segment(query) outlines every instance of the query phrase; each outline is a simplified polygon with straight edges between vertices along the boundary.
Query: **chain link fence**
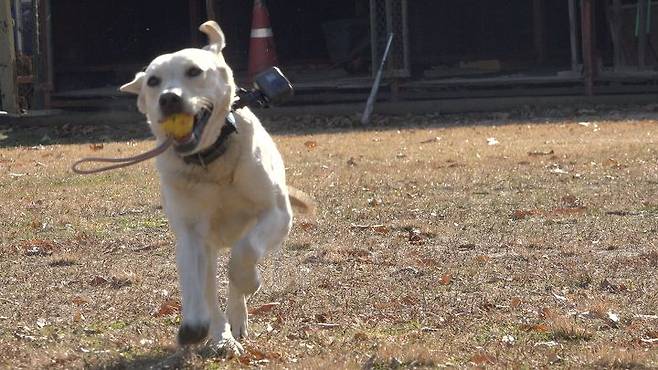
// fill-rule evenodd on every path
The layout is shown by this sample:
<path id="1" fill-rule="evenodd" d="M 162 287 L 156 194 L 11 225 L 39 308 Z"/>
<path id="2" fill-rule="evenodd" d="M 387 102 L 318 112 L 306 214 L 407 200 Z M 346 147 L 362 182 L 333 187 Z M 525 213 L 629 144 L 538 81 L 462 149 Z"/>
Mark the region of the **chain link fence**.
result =
<path id="1" fill-rule="evenodd" d="M 385 49 L 389 33 L 394 34 L 390 52 L 384 73 L 384 77 L 393 77 L 402 78 L 410 76 L 409 47 L 407 0 L 370 0 L 370 17 L 372 64 L 372 74 L 375 75 Z"/>

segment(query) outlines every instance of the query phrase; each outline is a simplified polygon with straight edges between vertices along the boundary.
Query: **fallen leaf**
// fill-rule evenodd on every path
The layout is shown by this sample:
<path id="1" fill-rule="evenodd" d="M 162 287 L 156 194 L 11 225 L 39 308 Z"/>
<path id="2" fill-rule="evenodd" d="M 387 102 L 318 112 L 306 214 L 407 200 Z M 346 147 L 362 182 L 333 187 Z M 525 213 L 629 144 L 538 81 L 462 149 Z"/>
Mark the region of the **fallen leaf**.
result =
<path id="1" fill-rule="evenodd" d="M 49 256 L 53 254 L 56 248 L 56 246 L 52 241 L 37 239 L 29 240 L 21 242 L 24 253 L 27 256 Z M 41 228 L 42 225 L 39 222 L 37 228 Z"/>
<path id="2" fill-rule="evenodd" d="M 536 210 L 514 210 L 512 213 L 512 219 L 515 220 L 520 220 L 525 218 L 540 215 L 543 213 L 539 210 L 534 209 Z"/>
<path id="3" fill-rule="evenodd" d="M 249 314 L 254 315 L 261 315 L 271 311 L 276 307 L 280 305 L 280 302 L 269 302 L 271 303 L 266 303 L 260 306 L 249 311 Z"/>
<path id="4" fill-rule="evenodd" d="M 556 317 L 556 314 L 549 308 L 545 307 L 540 310 L 540 315 L 542 318 L 546 318 L 548 319 Z"/>
<path id="5" fill-rule="evenodd" d="M 443 274 L 439 280 L 439 284 L 445 286 L 451 284 L 452 280 L 452 274 L 448 273 Z"/>
<path id="6" fill-rule="evenodd" d="M 105 284 L 109 282 L 109 280 L 101 276 L 97 275 L 90 281 L 90 285 L 93 286 L 99 286 Z"/>
<path id="7" fill-rule="evenodd" d="M 492 258 L 486 255 L 479 255 L 475 258 L 478 263 L 483 264 L 484 264 L 490 261 L 491 259 Z"/>
<path id="8" fill-rule="evenodd" d="M 80 296 L 77 296 L 72 299 L 72 303 L 73 303 L 79 306 L 84 304 L 89 303 L 89 300 L 85 298 Z"/>
<path id="9" fill-rule="evenodd" d="M 474 364 L 479 366 L 482 365 L 492 365 L 496 363 L 496 357 L 483 352 L 481 352 L 471 357 L 470 362 Z"/>
<path id="10" fill-rule="evenodd" d="M 300 222 L 299 225 L 304 231 L 308 231 L 312 230 L 316 228 L 316 224 L 314 222 L 306 221 L 307 220 Z"/>
<path id="11" fill-rule="evenodd" d="M 422 234 L 420 230 L 415 228 L 413 228 L 409 230 L 408 239 L 411 243 L 416 245 L 424 243 L 423 242 L 423 238 Z"/>
<path id="12" fill-rule="evenodd" d="M 104 144 L 102 143 L 93 143 L 89 145 L 89 148 L 93 151 L 98 151 L 103 149 L 104 148 Z"/>
<path id="13" fill-rule="evenodd" d="M 524 324 L 520 325 L 520 329 L 527 332 L 546 333 L 550 331 L 550 330 L 549 326 L 543 323 L 538 323 L 534 324 Z"/>
<path id="14" fill-rule="evenodd" d="M 619 293 L 623 292 L 627 290 L 627 288 L 624 283 L 620 284 L 615 284 L 606 278 L 603 278 L 605 279 L 601 281 L 600 286 L 601 289 L 607 291 L 611 293 Z"/>
<path id="15" fill-rule="evenodd" d="M 577 197 L 573 195 L 566 195 L 562 197 L 561 196 L 561 201 L 565 207 L 576 207 L 580 205 L 580 203 Z"/>
<path id="16" fill-rule="evenodd" d="M 389 228 L 384 225 L 375 225 L 371 227 L 373 231 L 374 231 L 381 234 L 386 234 L 389 232 Z"/>
<path id="17" fill-rule="evenodd" d="M 354 334 L 354 340 L 363 341 L 367 340 L 368 339 L 368 335 L 366 333 L 362 332 L 358 332 Z"/>
<path id="18" fill-rule="evenodd" d="M 264 365 L 277 360 L 281 359 L 282 355 L 276 352 L 266 352 L 259 350 L 255 348 L 248 348 L 245 354 L 237 358 L 241 364 L 246 365 Z"/>
<path id="19" fill-rule="evenodd" d="M 576 215 L 584 213 L 587 209 L 584 207 L 570 207 L 566 208 L 557 208 L 547 213 L 549 215 Z"/>
<path id="20" fill-rule="evenodd" d="M 518 308 L 521 304 L 522 303 L 521 299 L 517 297 L 513 297 L 511 300 L 510 305 L 512 308 Z"/>
<path id="21" fill-rule="evenodd" d="M 413 306 L 417 304 L 419 300 L 418 299 L 418 298 L 411 295 L 406 295 L 400 299 L 400 302 L 406 305 Z"/>
<path id="22" fill-rule="evenodd" d="M 157 311 L 153 312 L 152 316 L 157 317 L 162 317 L 171 315 L 177 313 L 181 312 L 181 302 L 177 299 L 168 299 L 161 304 Z"/>

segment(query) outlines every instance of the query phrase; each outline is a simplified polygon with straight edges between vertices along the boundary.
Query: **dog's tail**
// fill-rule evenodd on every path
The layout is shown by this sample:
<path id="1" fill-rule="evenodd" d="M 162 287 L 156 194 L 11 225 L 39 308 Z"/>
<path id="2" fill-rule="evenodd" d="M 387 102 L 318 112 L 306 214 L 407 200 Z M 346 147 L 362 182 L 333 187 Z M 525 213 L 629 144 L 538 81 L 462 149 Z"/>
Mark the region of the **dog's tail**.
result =
<path id="1" fill-rule="evenodd" d="M 308 195 L 302 191 L 293 187 L 288 184 L 288 192 L 290 203 L 294 210 L 310 218 L 315 219 L 316 215 L 316 202 Z"/>

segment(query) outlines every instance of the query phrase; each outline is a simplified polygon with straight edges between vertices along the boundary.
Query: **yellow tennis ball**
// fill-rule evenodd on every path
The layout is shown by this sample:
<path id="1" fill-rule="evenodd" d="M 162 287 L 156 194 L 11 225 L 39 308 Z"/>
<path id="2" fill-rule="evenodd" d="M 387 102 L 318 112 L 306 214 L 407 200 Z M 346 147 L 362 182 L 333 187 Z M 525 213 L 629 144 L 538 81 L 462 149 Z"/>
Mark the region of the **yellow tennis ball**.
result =
<path id="1" fill-rule="evenodd" d="M 164 130 L 167 134 L 175 139 L 181 139 L 187 136 L 192 132 L 194 121 L 194 116 L 189 114 L 180 113 L 178 114 L 174 114 L 169 117 L 161 123 Z"/>

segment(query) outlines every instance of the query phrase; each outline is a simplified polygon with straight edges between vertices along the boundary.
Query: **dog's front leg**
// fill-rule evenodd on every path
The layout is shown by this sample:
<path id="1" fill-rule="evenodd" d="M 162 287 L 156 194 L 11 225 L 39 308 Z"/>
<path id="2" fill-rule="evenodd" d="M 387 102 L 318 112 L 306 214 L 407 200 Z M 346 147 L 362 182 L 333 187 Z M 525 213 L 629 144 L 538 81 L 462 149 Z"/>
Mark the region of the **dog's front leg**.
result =
<path id="1" fill-rule="evenodd" d="M 178 341 L 180 345 L 186 345 L 198 343 L 207 337 L 211 320 L 209 308 L 207 303 L 206 292 L 209 284 L 207 272 L 212 264 L 208 254 L 208 249 L 204 241 L 204 226 L 197 224 L 192 225 L 174 225 L 177 238 L 176 257 L 182 300 L 182 321 L 178 335 Z"/>
<path id="2" fill-rule="evenodd" d="M 255 226 L 232 248 L 228 271 L 229 275 L 229 291 L 227 305 L 227 314 L 234 338 L 248 337 L 248 317 L 246 303 L 247 297 L 256 292 L 260 286 L 260 277 L 256 266 L 267 252 L 279 247 L 283 242 L 288 234 L 292 225 L 292 212 L 286 199 L 281 201 L 284 206 L 273 208 L 263 213 L 259 218 Z"/>
<path id="3" fill-rule="evenodd" d="M 216 278 L 217 264 L 217 250 L 212 246 L 208 246 L 208 253 L 209 262 L 207 266 L 206 275 L 207 284 L 205 294 L 207 305 L 211 313 L 211 320 L 210 331 L 211 339 L 208 345 L 218 354 L 226 357 L 239 356 L 243 354 L 244 350 L 240 343 L 233 337 L 225 314 L 220 308 L 218 302 Z"/>

